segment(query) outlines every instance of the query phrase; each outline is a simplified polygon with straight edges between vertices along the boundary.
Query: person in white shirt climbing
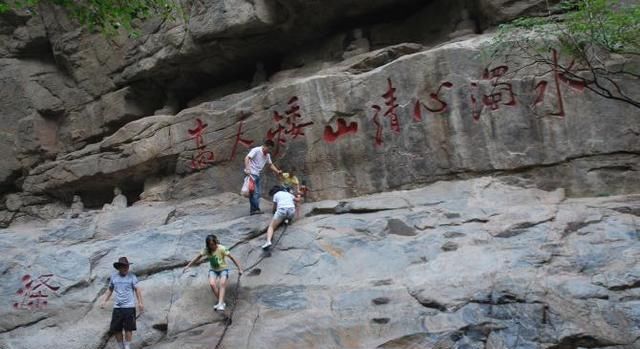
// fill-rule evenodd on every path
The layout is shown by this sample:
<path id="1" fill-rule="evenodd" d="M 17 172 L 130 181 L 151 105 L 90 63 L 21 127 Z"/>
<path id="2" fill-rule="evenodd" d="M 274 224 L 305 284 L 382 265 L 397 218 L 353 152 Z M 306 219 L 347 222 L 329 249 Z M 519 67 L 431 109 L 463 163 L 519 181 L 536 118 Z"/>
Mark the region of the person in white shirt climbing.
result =
<path id="1" fill-rule="evenodd" d="M 272 239 L 275 229 L 284 221 L 289 221 L 293 219 L 295 215 L 295 203 L 301 199 L 295 196 L 290 192 L 291 188 L 283 188 L 279 186 L 275 186 L 270 190 L 269 194 L 273 196 L 273 209 L 274 215 L 267 231 L 267 241 L 262 247 L 264 250 L 272 245 Z"/>

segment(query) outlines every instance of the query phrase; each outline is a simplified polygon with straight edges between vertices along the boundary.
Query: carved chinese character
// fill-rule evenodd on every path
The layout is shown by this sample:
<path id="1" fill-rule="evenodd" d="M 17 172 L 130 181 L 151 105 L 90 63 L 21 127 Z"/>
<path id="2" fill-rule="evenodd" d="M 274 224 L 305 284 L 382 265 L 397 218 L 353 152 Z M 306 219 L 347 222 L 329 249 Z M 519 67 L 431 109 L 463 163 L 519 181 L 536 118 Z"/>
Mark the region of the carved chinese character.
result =
<path id="1" fill-rule="evenodd" d="M 349 134 L 354 134 L 358 131 L 358 126 L 357 122 L 352 122 L 348 124 L 343 118 L 337 118 L 337 129 L 334 131 L 330 125 L 325 126 L 323 138 L 327 143 L 331 143 L 336 142 L 338 138 L 345 136 Z"/>
<path id="2" fill-rule="evenodd" d="M 273 118 L 274 122 L 276 123 L 275 128 L 270 128 L 267 132 L 266 139 L 274 141 L 275 145 L 275 149 L 273 151 L 273 156 L 277 156 L 280 152 L 280 147 L 285 145 L 287 141 L 287 136 L 294 139 L 304 135 L 304 128 L 313 124 L 313 121 L 305 122 L 299 122 L 302 117 L 298 103 L 298 96 L 292 96 L 288 102 L 288 107 L 283 116 L 279 111 L 274 111 Z"/>
<path id="3" fill-rule="evenodd" d="M 441 89 L 446 88 L 448 89 L 454 86 L 451 82 L 446 81 L 441 83 L 439 87 L 435 93 L 430 93 L 429 96 L 432 101 L 431 103 L 423 103 L 419 100 L 416 101 L 414 108 L 414 114 L 413 116 L 415 121 L 422 121 L 422 107 L 431 112 L 436 114 L 446 112 L 448 104 L 440 98 Z M 434 107 L 430 107 L 431 104 Z"/>
<path id="4" fill-rule="evenodd" d="M 558 51 L 552 48 L 552 56 L 553 66 L 552 70 L 554 79 L 557 106 L 556 110 L 548 114 L 553 116 L 564 117 L 565 115 L 564 103 L 561 86 L 561 82 L 567 85 L 571 88 L 580 92 L 584 91 L 587 84 L 582 80 L 577 80 L 573 79 L 569 76 L 572 69 L 574 68 L 575 60 L 572 60 L 566 70 L 567 71 L 560 71 L 558 63 Z M 535 87 L 536 93 L 536 97 L 533 103 L 534 107 L 543 102 L 545 98 L 546 90 L 548 86 L 548 82 L 545 80 L 537 83 Z"/>
<path id="5" fill-rule="evenodd" d="M 395 95 L 396 90 L 393 86 L 391 79 L 387 79 L 388 84 L 387 91 L 382 96 L 386 105 L 386 109 L 383 115 L 390 119 L 390 126 L 393 132 L 400 133 L 400 127 L 399 118 L 397 112 L 398 105 L 396 96 Z M 372 120 L 376 127 L 375 145 L 380 147 L 383 143 L 382 132 L 383 127 L 379 118 L 379 114 L 382 112 L 382 108 L 378 105 L 371 105 L 375 112 Z"/>
<path id="6" fill-rule="evenodd" d="M 57 292 L 60 288 L 60 286 L 54 286 L 52 282 L 53 274 L 44 274 L 34 279 L 29 275 L 24 275 L 21 279 L 23 286 L 16 293 L 16 295 L 21 297 L 21 301 L 13 303 L 13 307 L 17 309 L 27 309 L 31 310 L 36 309 L 44 309 L 48 304 L 48 292 Z"/>
<path id="7" fill-rule="evenodd" d="M 236 134 L 235 141 L 232 150 L 230 158 L 230 161 L 234 159 L 237 151 L 237 147 L 239 143 L 240 144 L 246 148 L 250 148 L 253 145 L 254 141 L 252 140 L 242 138 L 243 133 L 242 129 L 245 121 L 241 121 L 239 125 L 238 130 Z"/>
<path id="8" fill-rule="evenodd" d="M 492 69 L 485 68 L 482 76 L 482 80 L 489 80 L 491 88 L 489 94 L 485 94 L 477 95 L 480 91 L 479 84 L 476 82 L 471 82 L 471 91 L 470 95 L 472 116 L 475 121 L 479 120 L 484 107 L 488 107 L 492 111 L 499 110 L 501 105 L 508 106 L 514 106 L 517 104 L 512 84 L 509 82 L 499 81 L 505 76 L 509 69 L 505 64 Z M 481 101 L 480 104 L 478 98 L 479 97 Z"/>
<path id="9" fill-rule="evenodd" d="M 196 154 L 192 158 L 190 166 L 193 169 L 199 170 L 205 168 L 214 161 L 214 152 L 206 150 L 206 146 L 204 143 L 204 139 L 203 135 L 204 131 L 208 125 L 198 118 L 196 121 L 196 127 L 193 129 L 189 129 L 188 132 L 195 141 L 196 145 Z"/>

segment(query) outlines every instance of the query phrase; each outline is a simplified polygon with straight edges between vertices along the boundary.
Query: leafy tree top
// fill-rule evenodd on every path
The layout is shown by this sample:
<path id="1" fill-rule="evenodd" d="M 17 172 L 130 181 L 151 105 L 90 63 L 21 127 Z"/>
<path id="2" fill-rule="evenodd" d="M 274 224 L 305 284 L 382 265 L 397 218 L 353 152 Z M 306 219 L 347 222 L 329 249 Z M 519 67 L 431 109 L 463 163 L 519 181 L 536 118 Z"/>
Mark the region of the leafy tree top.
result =
<path id="1" fill-rule="evenodd" d="M 640 78 L 640 9 L 639 1 L 623 0 L 564 0 L 553 6 L 547 6 L 549 15 L 541 17 L 524 17 L 499 26 L 498 30 L 484 54 L 489 56 L 490 60 L 501 59 L 511 56 L 531 61 L 528 66 L 543 66 L 550 70 L 559 70 L 566 76 L 583 83 L 587 89 L 603 97 L 619 101 L 640 108 L 640 96 L 634 88 Z M 548 52 L 559 48 L 562 54 L 573 58 L 562 64 L 549 58 Z"/>
<path id="2" fill-rule="evenodd" d="M 177 3 L 172 0 L 0 0 L 0 14 L 12 10 L 21 10 L 28 9 L 37 13 L 39 3 L 47 3 L 60 6 L 82 25 L 93 31 L 98 31 L 108 36 L 113 35 L 118 32 L 121 28 L 133 35 L 137 35 L 134 25 L 135 21 L 147 19 L 153 17 L 172 18 L 179 9 Z"/>

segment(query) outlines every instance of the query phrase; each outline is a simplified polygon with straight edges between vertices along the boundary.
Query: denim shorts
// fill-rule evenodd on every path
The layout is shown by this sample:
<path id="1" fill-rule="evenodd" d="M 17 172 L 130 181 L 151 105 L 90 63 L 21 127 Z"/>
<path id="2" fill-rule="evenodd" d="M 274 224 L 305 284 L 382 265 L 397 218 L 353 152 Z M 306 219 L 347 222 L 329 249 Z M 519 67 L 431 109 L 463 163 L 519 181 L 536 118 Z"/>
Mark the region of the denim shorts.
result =
<path id="1" fill-rule="evenodd" d="M 274 219 L 279 220 L 290 219 L 294 218 L 295 214 L 295 208 L 293 207 L 286 207 L 284 208 L 278 208 L 276 212 L 273 217 Z"/>
<path id="2" fill-rule="evenodd" d="M 229 269 L 219 270 L 221 271 L 216 271 L 212 269 L 210 269 L 208 274 L 209 278 L 214 277 L 219 278 L 223 276 L 227 278 L 229 278 Z"/>

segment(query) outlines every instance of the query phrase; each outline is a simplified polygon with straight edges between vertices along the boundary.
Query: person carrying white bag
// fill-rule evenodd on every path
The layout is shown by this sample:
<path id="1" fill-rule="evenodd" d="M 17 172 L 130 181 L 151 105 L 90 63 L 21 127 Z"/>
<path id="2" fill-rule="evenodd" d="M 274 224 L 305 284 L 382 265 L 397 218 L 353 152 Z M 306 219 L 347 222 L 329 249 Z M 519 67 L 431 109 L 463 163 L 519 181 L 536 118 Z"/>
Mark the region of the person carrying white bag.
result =
<path id="1" fill-rule="evenodd" d="M 245 166 L 244 173 L 250 178 L 245 178 L 245 181 L 247 188 L 246 192 L 244 184 L 240 193 L 244 196 L 249 197 L 250 205 L 250 215 L 259 214 L 263 213 L 259 208 L 261 191 L 260 182 L 260 173 L 266 164 L 268 163 L 271 170 L 279 176 L 282 172 L 273 163 L 270 155 L 270 151 L 274 146 L 274 142 L 271 140 L 266 140 L 262 146 L 252 148 L 244 160 Z M 253 192 L 251 189 L 253 181 Z"/>

